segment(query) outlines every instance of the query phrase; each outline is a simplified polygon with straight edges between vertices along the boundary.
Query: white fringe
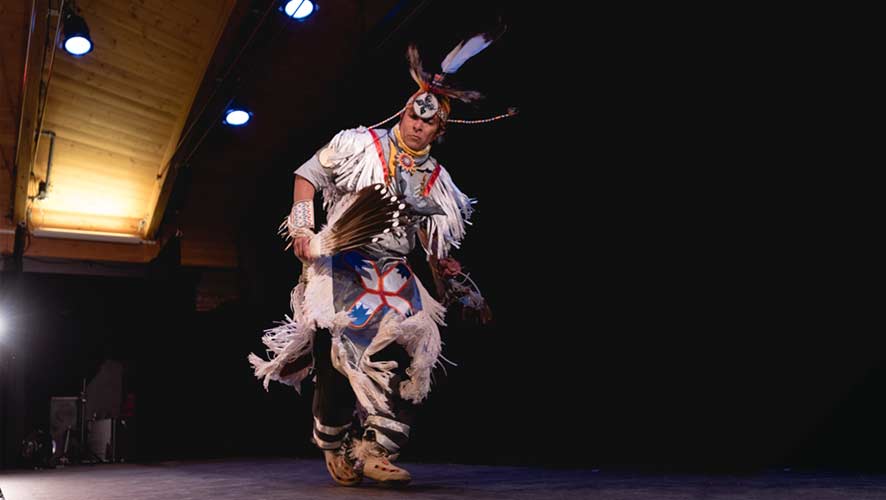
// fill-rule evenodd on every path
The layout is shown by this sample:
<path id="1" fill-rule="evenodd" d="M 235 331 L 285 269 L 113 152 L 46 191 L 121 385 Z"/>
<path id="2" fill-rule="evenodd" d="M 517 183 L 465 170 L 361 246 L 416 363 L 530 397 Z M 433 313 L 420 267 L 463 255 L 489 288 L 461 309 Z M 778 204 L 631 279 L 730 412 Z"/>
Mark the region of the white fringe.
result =
<path id="1" fill-rule="evenodd" d="M 343 342 L 340 334 L 333 335 L 331 356 L 333 366 L 347 377 L 358 401 L 362 407 L 366 409 L 369 414 L 376 414 L 380 411 L 386 413 L 390 413 L 390 409 L 386 402 L 385 389 L 376 384 L 377 383 L 359 368 L 362 358 L 356 363 L 351 361 L 352 356 L 348 356 L 348 346 Z"/>
<path id="2" fill-rule="evenodd" d="M 374 457 L 383 455 L 392 461 L 396 460 L 399 456 L 399 452 L 392 453 L 374 441 L 370 441 L 365 439 L 354 439 L 350 447 L 347 452 L 355 464 L 355 469 L 362 473 L 363 467 L 367 459 Z"/>
<path id="3" fill-rule="evenodd" d="M 425 288 L 416 280 L 420 292 L 423 309 L 407 319 L 395 311 L 389 311 L 381 320 L 377 334 L 356 363 L 351 362 L 347 352 L 348 346 L 341 338 L 341 331 L 348 323 L 340 324 L 333 336 L 333 365 L 348 378 L 358 400 L 369 415 L 390 414 L 391 410 L 387 402 L 387 393 L 391 392 L 390 383 L 394 371 L 399 365 L 394 361 L 372 361 L 371 357 L 382 350 L 393 342 L 401 344 L 412 359 L 406 372 L 411 379 L 401 383 L 399 389 L 402 398 L 418 403 L 424 400 L 430 392 L 432 370 L 439 361 L 442 347 L 438 324 L 443 324 L 444 307 L 430 296 Z"/>
<path id="4" fill-rule="evenodd" d="M 303 271 L 307 274 L 307 282 L 300 283 L 292 290 L 290 303 L 293 315 L 276 327 L 266 330 L 263 339 L 270 360 L 266 361 L 252 353 L 248 357 L 257 378 L 263 379 L 264 387 L 267 391 L 271 380 L 293 386 L 300 394 L 300 384 L 314 366 L 312 362 L 297 372 L 283 376 L 279 375 L 285 366 L 303 356 L 311 354 L 314 334 L 318 326 L 322 328 L 332 328 L 336 322 L 332 292 L 331 257 L 318 259 Z"/>
<path id="5" fill-rule="evenodd" d="M 317 328 L 332 329 L 334 325 L 335 310 L 333 296 L 332 257 L 320 257 L 315 260 L 304 270 L 307 274 L 307 285 L 305 289 L 302 306 L 304 316 L 316 323 Z M 294 299 L 292 303 L 293 311 L 298 306 Z"/>
<path id="6" fill-rule="evenodd" d="M 369 185 L 384 182 L 384 167 L 378 157 L 372 136 L 365 127 L 340 131 L 329 144 L 336 152 L 331 156 L 336 182 L 323 190 L 324 204 L 330 225 L 343 212 L 347 205 L 341 203 L 343 198 Z M 442 208 L 446 215 L 435 215 L 428 218 L 424 225 L 429 237 L 429 244 L 425 251 L 439 258 L 445 258 L 452 247 L 458 248 L 465 235 L 465 228 L 473 211 L 472 205 L 477 202 L 460 191 L 445 168 L 440 166 L 441 172 L 429 194 L 430 198 Z M 378 133 L 382 141 L 385 133 Z"/>
<path id="7" fill-rule="evenodd" d="M 428 218 L 425 223 L 425 230 L 429 236 L 428 247 L 424 249 L 428 254 L 432 254 L 439 258 L 445 258 L 452 247 L 458 248 L 465 235 L 465 224 L 468 224 L 473 211 L 472 205 L 477 202 L 460 191 L 445 168 L 441 166 L 441 171 L 428 196 L 443 209 L 446 215 L 435 215 Z"/>
<path id="8" fill-rule="evenodd" d="M 266 330 L 262 341 L 267 346 L 268 362 L 253 354 L 248 355 L 249 362 L 253 367 L 256 378 L 263 379 L 263 387 L 268 390 L 270 381 L 274 380 L 292 386 L 300 393 L 300 383 L 307 375 L 311 367 L 311 363 L 300 371 L 284 376 L 279 375 L 285 366 L 305 355 L 309 355 L 312 349 L 314 329 L 312 322 L 305 319 L 301 303 L 305 288 L 305 284 L 301 283 L 292 290 L 291 301 L 293 308 L 293 317 L 289 317 L 277 327 Z"/>
<path id="9" fill-rule="evenodd" d="M 370 357 L 379 352 L 396 340 L 400 333 L 399 324 L 404 320 L 399 314 L 394 311 L 389 311 L 381 320 L 377 333 L 373 340 L 364 352 L 360 361 L 360 365 L 364 372 L 374 381 L 387 392 L 391 392 L 390 385 L 390 380 L 393 376 L 393 370 L 399 366 L 397 362 L 393 361 L 372 361 Z"/>
<path id="10" fill-rule="evenodd" d="M 358 463 L 363 464 L 367 459 L 376 454 L 375 450 L 377 445 L 372 441 L 361 439 L 354 439 L 352 445 L 348 451 L 351 459 Z"/>
<path id="11" fill-rule="evenodd" d="M 365 127 L 359 127 L 355 129 L 342 130 L 332 140 L 329 146 L 334 152 L 329 159 L 333 169 L 335 181 L 323 190 L 324 206 L 328 213 L 331 207 L 335 207 L 343 193 L 353 193 L 369 185 L 384 182 L 384 168 L 379 159 L 372 135 Z"/>
<path id="12" fill-rule="evenodd" d="M 400 331 L 397 340 L 411 356 L 411 364 L 405 371 L 411 379 L 400 383 L 400 397 L 418 404 L 426 398 L 430 391 L 432 370 L 441 357 L 442 345 L 438 325 L 444 325 L 445 306 L 434 300 L 417 278 L 414 282 L 419 289 L 422 305 L 422 310 L 411 317 L 404 320 L 400 325 Z"/>

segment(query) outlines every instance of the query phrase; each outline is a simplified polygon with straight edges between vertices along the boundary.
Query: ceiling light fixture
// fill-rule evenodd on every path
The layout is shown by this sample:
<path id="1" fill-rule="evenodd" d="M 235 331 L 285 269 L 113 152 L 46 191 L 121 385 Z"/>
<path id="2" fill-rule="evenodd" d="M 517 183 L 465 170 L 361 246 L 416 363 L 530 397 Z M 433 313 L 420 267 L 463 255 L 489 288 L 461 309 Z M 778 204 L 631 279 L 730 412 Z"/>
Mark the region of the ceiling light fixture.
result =
<path id="1" fill-rule="evenodd" d="M 252 116 L 252 113 L 241 107 L 230 107 L 225 112 L 225 116 L 223 123 L 230 126 L 242 126 L 249 122 Z"/>
<path id="2" fill-rule="evenodd" d="M 89 29 L 84 19 L 75 12 L 74 7 L 69 4 L 64 7 L 63 22 L 65 36 L 63 44 L 64 49 L 70 54 L 79 57 L 91 52 L 93 48 L 93 44 L 89 34 Z"/>
<path id="3" fill-rule="evenodd" d="M 309 0 L 290 0 L 286 1 L 282 9 L 285 14 L 290 17 L 297 20 L 304 20 L 317 10 L 314 3 Z"/>

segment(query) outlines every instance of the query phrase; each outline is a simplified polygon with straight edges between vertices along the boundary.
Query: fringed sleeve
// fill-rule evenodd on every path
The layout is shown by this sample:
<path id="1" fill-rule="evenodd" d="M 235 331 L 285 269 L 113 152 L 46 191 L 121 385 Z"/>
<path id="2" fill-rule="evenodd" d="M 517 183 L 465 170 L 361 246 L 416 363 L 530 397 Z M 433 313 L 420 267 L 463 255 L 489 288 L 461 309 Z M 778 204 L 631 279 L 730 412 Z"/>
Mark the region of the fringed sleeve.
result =
<path id="1" fill-rule="evenodd" d="M 426 252 L 440 258 L 445 258 L 449 253 L 452 247 L 458 248 L 465 235 L 465 226 L 470 224 L 470 220 L 476 200 L 469 197 L 460 191 L 454 183 L 446 169 L 441 166 L 440 173 L 429 194 L 432 200 L 443 209 L 446 215 L 435 215 L 428 218 L 423 225 L 429 237 Z"/>

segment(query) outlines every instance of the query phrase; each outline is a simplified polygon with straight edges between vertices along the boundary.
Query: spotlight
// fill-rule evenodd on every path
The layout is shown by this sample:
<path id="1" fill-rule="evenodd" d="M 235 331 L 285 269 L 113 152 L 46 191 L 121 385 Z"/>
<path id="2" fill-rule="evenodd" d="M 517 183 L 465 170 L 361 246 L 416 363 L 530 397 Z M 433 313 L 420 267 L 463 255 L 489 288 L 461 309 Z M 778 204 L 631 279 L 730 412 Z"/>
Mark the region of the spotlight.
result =
<path id="1" fill-rule="evenodd" d="M 240 107 L 230 107 L 225 112 L 225 116 L 223 123 L 230 126 L 243 126 L 251 119 L 252 113 Z"/>
<path id="2" fill-rule="evenodd" d="M 65 9 L 63 25 L 65 36 L 63 45 L 66 51 L 72 55 L 79 57 L 88 53 L 92 50 L 93 44 L 89 35 L 89 30 L 85 20 L 71 9 Z"/>
<path id="3" fill-rule="evenodd" d="M 313 2 L 309 0 L 290 0 L 285 3 L 282 9 L 285 14 L 290 17 L 299 20 L 303 20 L 312 14 L 316 9 L 316 8 Z"/>

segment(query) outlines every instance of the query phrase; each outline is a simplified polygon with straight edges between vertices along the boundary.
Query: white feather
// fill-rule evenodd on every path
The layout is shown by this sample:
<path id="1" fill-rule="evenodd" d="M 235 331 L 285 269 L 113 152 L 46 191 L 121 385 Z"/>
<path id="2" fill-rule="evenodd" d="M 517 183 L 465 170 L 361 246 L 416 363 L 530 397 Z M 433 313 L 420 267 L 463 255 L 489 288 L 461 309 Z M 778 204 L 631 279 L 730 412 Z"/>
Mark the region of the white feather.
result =
<path id="1" fill-rule="evenodd" d="M 444 73 L 454 73 L 469 59 L 486 48 L 491 44 L 492 40 L 486 38 L 486 34 L 480 34 L 458 44 L 445 58 L 441 64 L 441 68 Z"/>

